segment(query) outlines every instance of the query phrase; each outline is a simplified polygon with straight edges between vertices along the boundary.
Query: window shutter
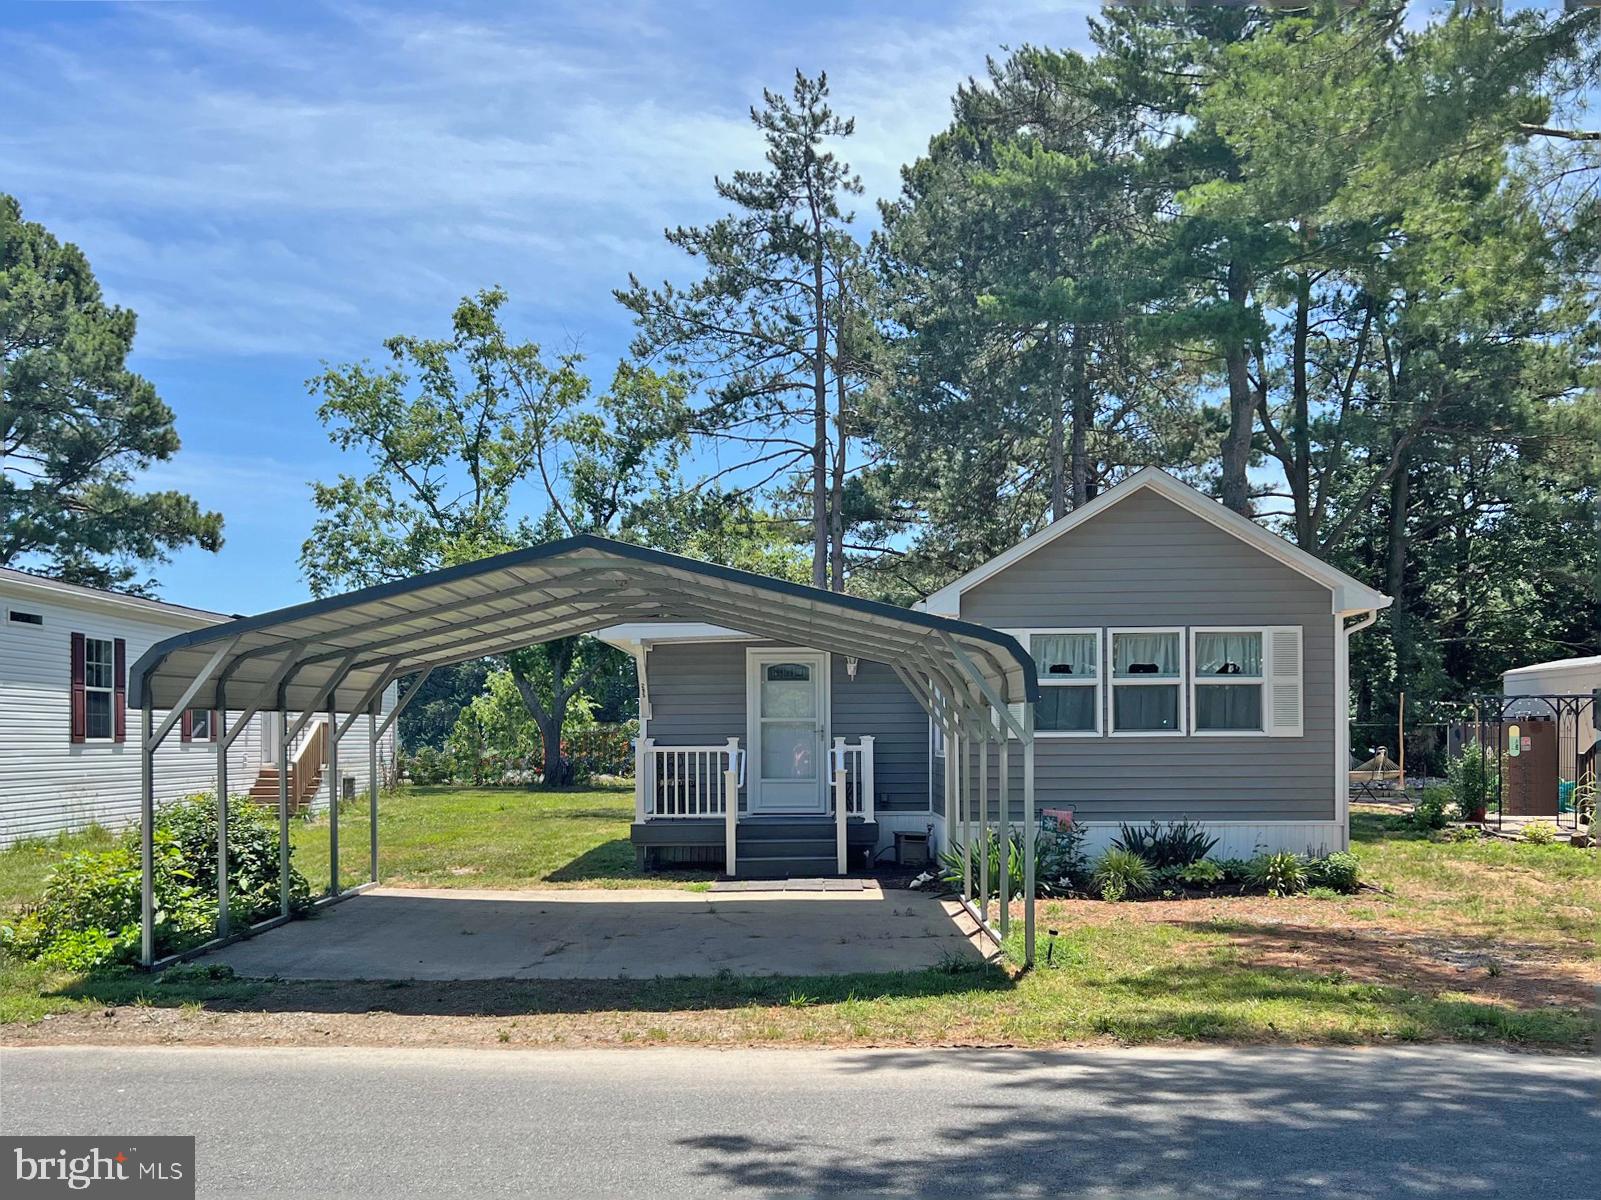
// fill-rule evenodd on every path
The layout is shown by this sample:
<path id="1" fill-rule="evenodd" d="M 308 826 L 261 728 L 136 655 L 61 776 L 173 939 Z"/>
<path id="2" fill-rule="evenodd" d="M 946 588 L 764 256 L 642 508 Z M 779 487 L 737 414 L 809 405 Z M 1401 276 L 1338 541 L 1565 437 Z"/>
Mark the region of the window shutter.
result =
<path id="1" fill-rule="evenodd" d="M 181 713 L 180 726 L 180 742 L 192 742 L 193 734 L 193 710 L 186 709 Z"/>
<path id="2" fill-rule="evenodd" d="M 1266 630 L 1267 652 L 1265 665 L 1267 696 L 1266 729 L 1270 735 L 1283 737 L 1299 737 L 1303 735 L 1303 649 L 1302 630 L 1299 626 L 1271 627 Z"/>
<path id="3" fill-rule="evenodd" d="M 69 739 L 71 743 L 83 743 L 86 739 L 86 705 L 85 672 L 86 642 L 84 633 L 74 631 L 70 636 L 70 706 Z"/>
<path id="4" fill-rule="evenodd" d="M 126 742 L 126 641 L 122 638 L 115 638 L 114 646 L 115 693 L 113 705 L 115 742 Z"/>
<path id="5" fill-rule="evenodd" d="M 219 727 L 220 723 L 219 719 L 220 715 L 219 710 L 214 709 L 210 711 L 209 730 L 209 741 L 216 742 L 219 738 Z"/>

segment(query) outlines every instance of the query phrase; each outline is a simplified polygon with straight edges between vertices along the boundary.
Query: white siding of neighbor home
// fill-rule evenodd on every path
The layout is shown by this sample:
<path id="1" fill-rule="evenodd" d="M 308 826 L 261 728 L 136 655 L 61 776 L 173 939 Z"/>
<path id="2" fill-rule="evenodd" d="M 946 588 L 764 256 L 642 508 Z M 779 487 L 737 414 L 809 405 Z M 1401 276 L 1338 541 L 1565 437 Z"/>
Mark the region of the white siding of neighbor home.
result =
<path id="1" fill-rule="evenodd" d="M 125 638 L 129 668 L 151 644 L 182 632 L 205 627 L 219 619 L 192 610 L 123 603 L 110 594 L 60 590 L 50 593 L 14 579 L 0 578 L 0 845 L 84 827 L 94 822 L 115 829 L 136 823 L 139 814 L 139 712 L 127 709 L 125 742 L 70 742 L 70 639 L 73 631 L 101 639 Z M 156 754 L 155 778 L 157 803 L 212 789 L 215 781 L 216 742 L 182 742 L 176 725 Z M 229 792 L 235 795 L 249 791 L 261 763 L 260 720 L 253 720 L 229 750 Z M 340 774 L 357 776 L 358 790 L 367 786 L 366 720 L 358 720 L 340 744 Z M 41 615 L 43 625 L 15 622 L 8 618 L 12 609 Z M 394 729 L 389 730 L 380 749 L 380 767 L 394 755 Z M 384 709 L 394 707 L 394 689 L 384 697 Z"/>

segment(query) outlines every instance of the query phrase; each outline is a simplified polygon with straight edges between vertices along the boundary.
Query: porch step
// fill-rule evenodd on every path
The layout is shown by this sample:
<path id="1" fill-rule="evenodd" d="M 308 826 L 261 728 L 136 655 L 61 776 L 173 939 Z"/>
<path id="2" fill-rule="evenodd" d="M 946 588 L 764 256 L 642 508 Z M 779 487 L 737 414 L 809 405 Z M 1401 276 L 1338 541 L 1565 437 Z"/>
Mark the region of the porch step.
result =
<path id="1" fill-rule="evenodd" d="M 832 835 L 825 838 L 816 837 L 802 838 L 766 838 L 752 839 L 741 836 L 738 841 L 738 850 L 740 857 L 781 857 L 826 858 L 832 863 L 835 853 L 835 840 Z"/>
<path id="2" fill-rule="evenodd" d="M 741 854 L 737 863 L 736 877 L 768 879 L 780 878 L 829 876 L 837 874 L 837 864 L 833 854 L 822 857 L 810 855 L 780 856 L 750 855 Z"/>

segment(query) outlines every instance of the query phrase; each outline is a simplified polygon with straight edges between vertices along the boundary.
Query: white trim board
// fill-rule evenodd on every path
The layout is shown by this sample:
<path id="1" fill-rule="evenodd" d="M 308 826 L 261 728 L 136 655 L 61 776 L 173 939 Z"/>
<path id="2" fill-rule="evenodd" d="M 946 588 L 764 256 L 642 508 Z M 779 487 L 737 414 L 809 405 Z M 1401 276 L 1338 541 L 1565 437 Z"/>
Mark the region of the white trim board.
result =
<path id="1" fill-rule="evenodd" d="M 960 595 L 1135 494 L 1149 489 L 1332 591 L 1332 612 L 1352 613 L 1384 609 L 1392 603 L 1391 599 L 1192 488 L 1157 467 L 1146 467 L 985 563 L 932 593 L 914 607 L 939 615 L 960 616 Z"/>

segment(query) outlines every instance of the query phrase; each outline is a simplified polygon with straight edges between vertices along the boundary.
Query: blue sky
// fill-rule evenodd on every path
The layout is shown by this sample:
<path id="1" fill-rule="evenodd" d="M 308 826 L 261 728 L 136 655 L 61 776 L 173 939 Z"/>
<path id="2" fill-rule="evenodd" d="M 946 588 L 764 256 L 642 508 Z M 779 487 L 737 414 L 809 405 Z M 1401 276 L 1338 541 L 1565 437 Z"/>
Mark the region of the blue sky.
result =
<path id="1" fill-rule="evenodd" d="M 159 572 L 166 598 L 227 611 L 254 612 L 305 598 L 296 557 L 313 518 L 306 483 L 341 469 L 303 385 L 321 361 L 366 357 L 391 333 L 443 334 L 458 296 L 498 282 L 513 294 L 512 331 L 553 351 L 579 347 L 602 380 L 627 345 L 631 327 L 610 294 L 633 270 L 646 279 L 685 278 L 685 264 L 661 239 L 664 226 L 716 216 L 711 176 L 759 161 L 760 146 L 745 114 L 764 86 L 785 87 L 796 68 L 829 71 L 837 109 L 858 118 L 848 156 L 868 187 L 861 208 L 897 189 L 897 172 L 948 119 L 951 92 L 993 52 L 1026 42 L 1084 47 L 1090 3 L 1046 0 L 900 5 L 709 3 L 515 5 L 59 3 L 9 4 L 0 37 L 0 186 L 20 198 L 25 215 L 85 249 L 110 299 L 140 314 L 134 363 L 175 409 L 185 449 L 148 482 L 183 488 L 226 516 L 227 545 L 219 555 L 188 551 Z"/>

